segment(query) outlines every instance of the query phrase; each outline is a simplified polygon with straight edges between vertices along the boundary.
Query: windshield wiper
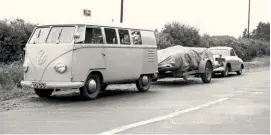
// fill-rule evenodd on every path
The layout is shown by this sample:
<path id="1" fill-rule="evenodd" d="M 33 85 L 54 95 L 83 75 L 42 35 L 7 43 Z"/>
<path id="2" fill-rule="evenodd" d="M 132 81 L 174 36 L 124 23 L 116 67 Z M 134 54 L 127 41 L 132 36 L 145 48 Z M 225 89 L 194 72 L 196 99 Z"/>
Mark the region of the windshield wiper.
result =
<path id="1" fill-rule="evenodd" d="M 57 44 L 59 44 L 59 39 L 62 33 L 63 29 L 64 28 L 62 28 L 59 33 L 58 36 L 57 40 Z"/>

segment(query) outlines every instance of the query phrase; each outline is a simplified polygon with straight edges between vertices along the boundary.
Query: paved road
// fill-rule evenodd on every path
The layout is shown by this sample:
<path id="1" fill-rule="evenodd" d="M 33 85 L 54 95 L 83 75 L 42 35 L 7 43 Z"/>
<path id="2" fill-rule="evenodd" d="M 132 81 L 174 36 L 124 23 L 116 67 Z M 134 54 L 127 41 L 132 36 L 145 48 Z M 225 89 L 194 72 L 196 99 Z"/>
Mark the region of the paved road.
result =
<path id="1" fill-rule="evenodd" d="M 254 133 L 261 133 L 270 134 L 270 107 L 269 75 L 270 73 L 269 68 L 261 71 L 246 73 L 241 76 L 234 75 L 226 78 L 214 78 L 210 84 L 202 84 L 201 79 L 192 79 L 188 82 L 178 79 L 170 79 L 162 80 L 152 85 L 151 90 L 147 93 L 140 93 L 136 91 L 134 85 L 125 85 L 125 91 L 123 87 L 115 86 L 110 86 L 108 93 L 103 94 L 101 98 L 93 101 L 81 101 L 77 93 L 73 93 L 64 95 L 56 95 L 51 98 L 46 100 L 42 100 L 36 97 L 30 98 L 29 102 L 37 102 L 40 104 L 47 104 L 43 107 L 36 108 L 32 107 L 16 110 L 0 112 L 0 133 L 72 133 L 113 134 L 117 133 L 124 134 L 136 134 L 143 133 L 154 134 L 163 133 L 176 133 L 181 134 L 186 133 L 190 134 L 197 133 L 209 134 L 232 133 L 241 133 L 245 134 Z"/>

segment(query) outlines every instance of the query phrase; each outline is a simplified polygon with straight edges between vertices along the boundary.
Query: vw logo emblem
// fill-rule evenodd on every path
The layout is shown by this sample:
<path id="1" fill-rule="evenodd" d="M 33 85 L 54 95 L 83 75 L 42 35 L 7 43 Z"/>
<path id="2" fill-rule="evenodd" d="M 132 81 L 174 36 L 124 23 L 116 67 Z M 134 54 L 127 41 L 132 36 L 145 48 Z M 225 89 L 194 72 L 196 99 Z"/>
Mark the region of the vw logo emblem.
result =
<path id="1" fill-rule="evenodd" d="M 37 55 L 36 57 L 37 57 L 38 64 L 40 65 L 44 63 L 46 61 L 47 57 L 44 51 L 42 50 L 40 50 Z"/>

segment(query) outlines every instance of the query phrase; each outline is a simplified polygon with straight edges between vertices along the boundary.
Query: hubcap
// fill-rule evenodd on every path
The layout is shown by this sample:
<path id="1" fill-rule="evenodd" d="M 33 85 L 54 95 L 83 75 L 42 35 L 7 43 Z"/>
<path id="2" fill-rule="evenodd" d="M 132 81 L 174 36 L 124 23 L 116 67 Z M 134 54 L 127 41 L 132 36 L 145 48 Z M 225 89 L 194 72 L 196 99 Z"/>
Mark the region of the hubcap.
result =
<path id="1" fill-rule="evenodd" d="M 88 84 L 88 91 L 91 93 L 95 92 L 97 88 L 97 85 L 95 80 L 91 79 Z"/>
<path id="2" fill-rule="evenodd" d="M 240 69 L 240 73 L 242 73 L 242 66 Z"/>
<path id="3" fill-rule="evenodd" d="M 142 83 L 144 86 L 148 84 L 149 80 L 147 76 L 143 76 L 142 79 Z"/>

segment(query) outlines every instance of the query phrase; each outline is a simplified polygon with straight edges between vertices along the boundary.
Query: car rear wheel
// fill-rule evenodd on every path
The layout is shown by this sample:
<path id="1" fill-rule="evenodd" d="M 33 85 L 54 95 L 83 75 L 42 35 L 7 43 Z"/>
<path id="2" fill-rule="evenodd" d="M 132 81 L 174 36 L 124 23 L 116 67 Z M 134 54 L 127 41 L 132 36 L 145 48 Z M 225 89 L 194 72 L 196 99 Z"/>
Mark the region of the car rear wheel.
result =
<path id="1" fill-rule="evenodd" d="M 209 62 L 207 62 L 205 66 L 205 71 L 201 76 L 202 82 L 205 83 L 210 83 L 212 78 L 212 73 L 213 69 L 212 68 L 212 64 Z"/>
<path id="2" fill-rule="evenodd" d="M 241 75 L 242 74 L 242 70 L 243 70 L 242 66 L 241 66 L 239 71 L 237 71 L 237 75 Z"/>
<path id="3" fill-rule="evenodd" d="M 102 84 L 101 89 L 103 91 L 105 91 L 108 85 L 109 84 Z"/>
<path id="4" fill-rule="evenodd" d="M 136 85 L 137 89 L 141 92 L 147 92 L 149 90 L 151 83 L 152 80 L 149 75 L 144 75 L 140 76 L 140 78 L 136 81 Z"/>
<path id="5" fill-rule="evenodd" d="M 40 97 L 50 97 L 53 92 L 53 89 L 34 89 L 35 93 Z"/>
<path id="6" fill-rule="evenodd" d="M 101 84 L 101 80 L 99 76 L 100 75 L 94 74 L 90 74 L 88 77 L 87 81 L 86 81 L 84 86 L 80 88 L 80 93 L 83 98 L 88 100 L 92 100 L 97 98 L 100 93 L 102 85 Z"/>
<path id="7" fill-rule="evenodd" d="M 229 66 L 227 65 L 225 70 L 226 71 L 222 72 L 222 76 L 225 77 L 227 77 L 229 73 Z"/>

